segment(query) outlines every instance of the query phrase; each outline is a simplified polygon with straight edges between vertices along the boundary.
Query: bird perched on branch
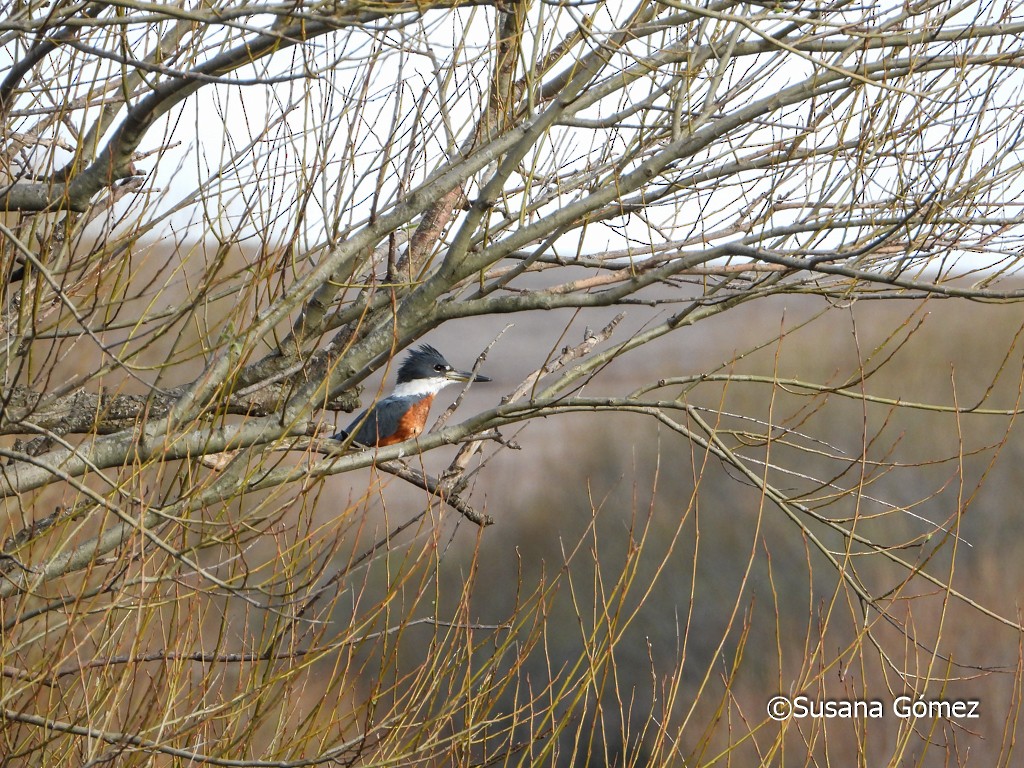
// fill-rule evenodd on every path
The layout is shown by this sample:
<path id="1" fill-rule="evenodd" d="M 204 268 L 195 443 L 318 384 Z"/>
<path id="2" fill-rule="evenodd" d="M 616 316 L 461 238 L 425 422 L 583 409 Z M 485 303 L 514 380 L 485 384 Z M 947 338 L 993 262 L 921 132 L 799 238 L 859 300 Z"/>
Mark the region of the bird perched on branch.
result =
<path id="1" fill-rule="evenodd" d="M 469 381 L 488 382 L 490 378 L 482 375 L 455 370 L 437 349 L 429 345 L 423 345 L 409 353 L 399 368 L 396 385 L 391 394 L 360 414 L 347 428 L 334 435 L 334 439 L 343 440 L 354 434 L 354 441 L 367 446 L 387 446 L 418 436 L 424 429 L 432 402 L 439 391 L 450 384 Z"/>

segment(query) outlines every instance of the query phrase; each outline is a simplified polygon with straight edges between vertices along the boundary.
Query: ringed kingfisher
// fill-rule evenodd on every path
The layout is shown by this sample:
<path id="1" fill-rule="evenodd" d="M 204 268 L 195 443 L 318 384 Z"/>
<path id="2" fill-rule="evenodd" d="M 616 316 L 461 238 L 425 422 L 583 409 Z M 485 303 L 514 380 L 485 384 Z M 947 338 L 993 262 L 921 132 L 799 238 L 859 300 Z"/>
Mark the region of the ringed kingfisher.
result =
<path id="1" fill-rule="evenodd" d="M 430 407 L 437 393 L 444 387 L 454 383 L 471 381 L 488 382 L 491 378 L 478 374 L 455 370 L 436 348 L 425 344 L 409 353 L 398 370 L 396 385 L 391 394 L 360 414 L 347 428 L 334 435 L 333 439 L 344 440 L 354 433 L 354 441 L 367 446 L 387 446 L 418 436 L 425 427 Z"/>

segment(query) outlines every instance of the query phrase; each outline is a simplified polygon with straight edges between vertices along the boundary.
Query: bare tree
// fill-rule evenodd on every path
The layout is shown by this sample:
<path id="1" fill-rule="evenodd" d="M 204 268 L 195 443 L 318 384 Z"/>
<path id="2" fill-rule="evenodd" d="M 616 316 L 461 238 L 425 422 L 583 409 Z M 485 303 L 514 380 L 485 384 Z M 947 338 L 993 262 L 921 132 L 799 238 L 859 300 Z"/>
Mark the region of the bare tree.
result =
<path id="1" fill-rule="evenodd" d="M 638 413 L 684 439 L 696 489 L 708 462 L 729 468 L 806 548 L 806 563 L 825 563 L 856 632 L 851 651 L 808 647 L 803 666 L 776 686 L 805 691 L 869 655 L 881 666 L 887 695 L 936 696 L 964 670 L 904 612 L 905 601 L 933 592 L 1013 634 L 1022 628 L 1012 608 L 988 606 L 956 587 L 950 562 L 966 502 L 929 524 L 924 502 L 869 494 L 870 485 L 902 464 L 879 447 L 868 423 L 841 449 L 811 423 L 852 402 L 861 407 L 995 420 L 1008 434 L 1019 404 L 999 389 L 1019 355 L 1012 346 L 976 402 L 929 402 L 908 389 L 870 387 L 917 327 L 897 319 L 890 335 L 823 379 L 736 370 L 730 349 L 716 368 L 672 363 L 623 387 L 603 372 L 642 357 L 650 344 L 756 301 L 770 339 L 783 343 L 774 295 L 814 296 L 833 307 L 885 300 L 945 299 L 1004 304 L 1024 297 L 1014 278 L 1019 265 L 1024 12 L 1013 3 L 539 2 L 42 3 L 7 3 L 0 24 L 3 324 L 1 488 L 5 514 L 1 599 L 3 751 L 13 763 L 278 765 L 550 762 L 584 755 L 570 735 L 614 678 L 616 651 L 636 599 L 650 520 L 623 534 L 637 545 L 597 591 L 583 657 L 550 662 L 548 682 L 528 682 L 527 661 L 548 646 L 547 612 L 566 575 L 506 585 L 515 597 L 504 620 L 490 624 L 471 606 L 479 561 L 468 562 L 463 583 L 442 589 L 437 570 L 447 551 L 441 509 L 482 528 L 493 521 L 475 484 L 514 443 L 519 424 L 566 413 Z M 427 333 L 459 328 L 461 364 L 499 360 L 507 317 L 560 309 L 579 311 L 588 332 L 566 336 L 561 314 L 538 345 L 548 351 L 484 406 L 472 399 L 415 442 L 359 451 L 323 425 L 382 394 L 365 383 Z M 714 762 L 677 690 L 640 739 L 643 749 L 586 753 L 597 762 Z M 744 709 L 741 728 L 766 761 L 789 743 L 813 753 L 816 739 Z M 380 471 L 420 491 L 414 512 L 372 511 Z M 702 683 L 694 698 L 724 708 L 748 638 L 743 633 L 720 698 Z M 732 413 L 722 393 L 749 384 L 762 398 Z M 882 562 L 896 575 L 883 585 L 857 571 L 858 557 Z M 566 568 L 584 558 L 596 527 L 564 553 Z M 913 728 L 898 736 L 893 763 L 913 751 Z M 430 635 L 414 664 L 404 656 L 420 629 Z M 696 490 L 669 539 L 683 541 Z M 863 669 L 858 695 L 882 695 Z M 723 644 L 703 680 L 718 679 Z M 722 753 L 746 747 L 734 733 Z M 727 631 L 744 623 L 738 602 Z"/>

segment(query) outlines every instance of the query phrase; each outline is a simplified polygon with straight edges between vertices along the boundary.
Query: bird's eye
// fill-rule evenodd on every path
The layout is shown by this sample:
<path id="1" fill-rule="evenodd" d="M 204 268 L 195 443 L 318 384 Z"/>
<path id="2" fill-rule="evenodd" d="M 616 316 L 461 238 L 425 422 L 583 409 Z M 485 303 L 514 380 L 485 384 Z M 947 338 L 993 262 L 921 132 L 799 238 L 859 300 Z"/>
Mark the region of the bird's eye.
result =
<path id="1" fill-rule="evenodd" d="M 439 363 L 434 366 L 434 370 L 438 372 L 445 372 L 450 368 L 446 365 L 442 364 Z"/>

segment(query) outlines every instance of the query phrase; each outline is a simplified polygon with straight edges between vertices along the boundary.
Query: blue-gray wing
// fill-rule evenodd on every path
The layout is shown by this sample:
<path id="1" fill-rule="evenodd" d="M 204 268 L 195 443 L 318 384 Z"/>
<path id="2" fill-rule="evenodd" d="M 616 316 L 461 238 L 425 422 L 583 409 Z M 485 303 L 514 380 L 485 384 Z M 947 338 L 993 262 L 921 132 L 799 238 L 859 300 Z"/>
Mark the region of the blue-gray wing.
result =
<path id="1" fill-rule="evenodd" d="M 358 430 L 355 434 L 355 441 L 363 445 L 374 446 L 380 441 L 389 437 L 397 431 L 400 420 L 410 405 L 406 399 L 385 399 L 369 410 L 368 415 L 365 410 L 353 421 L 345 431 L 346 436 L 352 434 L 354 430 Z"/>

